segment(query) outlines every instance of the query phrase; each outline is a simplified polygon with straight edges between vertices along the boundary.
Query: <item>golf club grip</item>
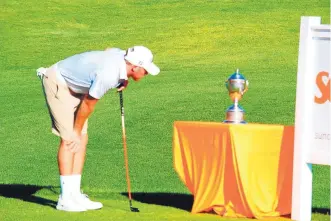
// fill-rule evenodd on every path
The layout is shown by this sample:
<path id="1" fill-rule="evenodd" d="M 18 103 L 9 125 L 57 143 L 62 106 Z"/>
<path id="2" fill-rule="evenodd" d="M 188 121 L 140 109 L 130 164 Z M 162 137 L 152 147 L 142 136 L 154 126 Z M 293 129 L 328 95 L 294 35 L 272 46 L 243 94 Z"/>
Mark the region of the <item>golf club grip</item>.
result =
<path id="1" fill-rule="evenodd" d="M 122 91 L 119 91 L 120 105 L 121 113 L 122 117 L 124 114 L 124 110 L 123 99 L 123 95 Z"/>

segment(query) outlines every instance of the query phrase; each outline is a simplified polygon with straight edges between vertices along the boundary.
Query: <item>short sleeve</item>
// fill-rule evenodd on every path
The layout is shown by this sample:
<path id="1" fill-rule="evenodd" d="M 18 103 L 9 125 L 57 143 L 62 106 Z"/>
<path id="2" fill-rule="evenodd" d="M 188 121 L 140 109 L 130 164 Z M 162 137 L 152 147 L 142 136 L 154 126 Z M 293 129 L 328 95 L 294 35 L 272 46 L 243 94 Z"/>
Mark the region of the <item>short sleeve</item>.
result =
<path id="1" fill-rule="evenodd" d="M 111 87 L 106 85 L 101 78 L 97 76 L 95 80 L 93 82 L 89 90 L 89 95 L 93 97 L 93 98 L 100 99 Z"/>
<path id="2" fill-rule="evenodd" d="M 89 90 L 89 95 L 97 99 L 99 99 L 106 94 L 107 91 L 113 88 L 115 88 L 118 82 L 118 77 L 116 78 L 110 78 L 110 77 L 112 73 L 106 72 L 108 73 L 104 73 L 100 72 L 102 73 L 98 73 Z"/>

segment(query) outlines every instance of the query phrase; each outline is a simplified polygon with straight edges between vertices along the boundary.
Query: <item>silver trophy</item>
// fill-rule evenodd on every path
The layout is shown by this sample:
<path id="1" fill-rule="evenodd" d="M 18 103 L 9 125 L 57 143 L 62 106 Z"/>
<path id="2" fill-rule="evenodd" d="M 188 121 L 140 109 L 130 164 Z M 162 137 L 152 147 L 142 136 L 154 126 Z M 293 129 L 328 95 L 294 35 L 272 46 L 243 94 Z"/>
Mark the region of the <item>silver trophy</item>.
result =
<path id="1" fill-rule="evenodd" d="M 243 96 L 243 95 L 248 89 L 248 81 L 239 71 L 237 68 L 236 72 L 231 75 L 226 82 L 226 86 L 228 90 L 229 94 L 230 97 L 233 102 L 233 105 L 232 105 L 227 109 L 226 114 L 226 120 L 222 122 L 226 123 L 241 124 L 245 124 L 247 123 L 244 119 L 245 112 L 243 108 L 239 105 L 239 101 Z"/>

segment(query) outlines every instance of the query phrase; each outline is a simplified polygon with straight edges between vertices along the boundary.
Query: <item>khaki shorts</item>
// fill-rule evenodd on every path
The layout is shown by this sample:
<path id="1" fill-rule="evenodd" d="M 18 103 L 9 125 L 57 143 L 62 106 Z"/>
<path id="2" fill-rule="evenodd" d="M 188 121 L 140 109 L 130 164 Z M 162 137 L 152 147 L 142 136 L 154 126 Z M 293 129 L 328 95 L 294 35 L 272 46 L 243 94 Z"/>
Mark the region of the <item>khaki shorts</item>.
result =
<path id="1" fill-rule="evenodd" d="M 82 100 L 82 96 L 76 96 L 72 95 L 66 83 L 62 82 L 57 79 L 56 67 L 54 65 L 48 69 L 43 79 L 43 84 L 44 92 L 46 99 L 50 115 L 52 122 L 52 131 L 55 135 L 59 136 L 64 140 L 71 140 L 73 132 L 74 124 L 75 120 L 76 112 Z M 87 133 L 88 120 L 86 120 L 82 130 L 82 134 Z"/>

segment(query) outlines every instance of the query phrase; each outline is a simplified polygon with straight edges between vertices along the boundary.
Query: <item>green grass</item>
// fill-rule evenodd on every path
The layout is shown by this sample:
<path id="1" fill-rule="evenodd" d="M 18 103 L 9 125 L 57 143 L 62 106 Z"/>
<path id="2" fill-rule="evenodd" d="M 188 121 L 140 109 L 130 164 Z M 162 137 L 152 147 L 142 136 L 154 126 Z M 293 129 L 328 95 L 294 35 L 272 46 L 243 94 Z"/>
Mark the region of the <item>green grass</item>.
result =
<path id="1" fill-rule="evenodd" d="M 271 1 L 256 0 L 188 1 L 171 0 L 157 1 L 138 0 L 122 1 L 115 0 L 79 1 L 33 1 L 1 0 L 0 5 L 0 69 L 1 79 L 0 138 L 1 142 L 0 179 L 0 220 L 194 220 L 220 220 L 218 216 L 206 214 L 192 216 L 189 212 L 190 195 L 173 170 L 172 159 L 172 125 L 175 120 L 206 121 L 223 121 L 227 107 L 231 104 L 223 82 L 238 67 L 250 81 L 250 88 L 241 103 L 247 113 L 247 122 L 294 125 L 295 95 L 300 16 L 321 16 L 323 23 L 330 23 L 329 0 Z M 56 159 L 58 140 L 49 131 L 50 124 L 40 84 L 35 74 L 35 68 L 50 65 L 68 56 L 82 51 L 112 47 L 126 48 L 133 45 L 144 45 L 155 51 L 155 61 L 161 68 L 161 74 L 156 77 L 147 77 L 138 83 L 131 82 L 124 95 L 131 178 L 133 192 L 149 194 L 149 202 L 133 201 L 143 211 L 137 215 L 128 212 L 127 197 L 121 193 L 126 191 L 123 163 L 118 95 L 112 91 L 98 103 L 96 110 L 89 122 L 90 139 L 83 179 L 83 190 L 104 202 L 105 208 L 100 211 L 77 214 L 61 213 L 48 206 L 41 206 L 47 199 L 55 202 L 58 192 L 58 175 Z M 319 213 L 326 208 L 330 208 L 330 167 L 314 166 L 313 206 L 317 212 L 313 214 L 313 220 L 329 220 L 329 216 Z M 23 199 L 6 197 L 3 190 L 16 183 L 18 188 L 33 191 Z M 166 206 L 159 198 L 168 201 L 186 199 L 186 208 Z M 53 192 L 44 186 L 55 186 Z M 40 186 L 37 189 L 22 185 Z"/>

